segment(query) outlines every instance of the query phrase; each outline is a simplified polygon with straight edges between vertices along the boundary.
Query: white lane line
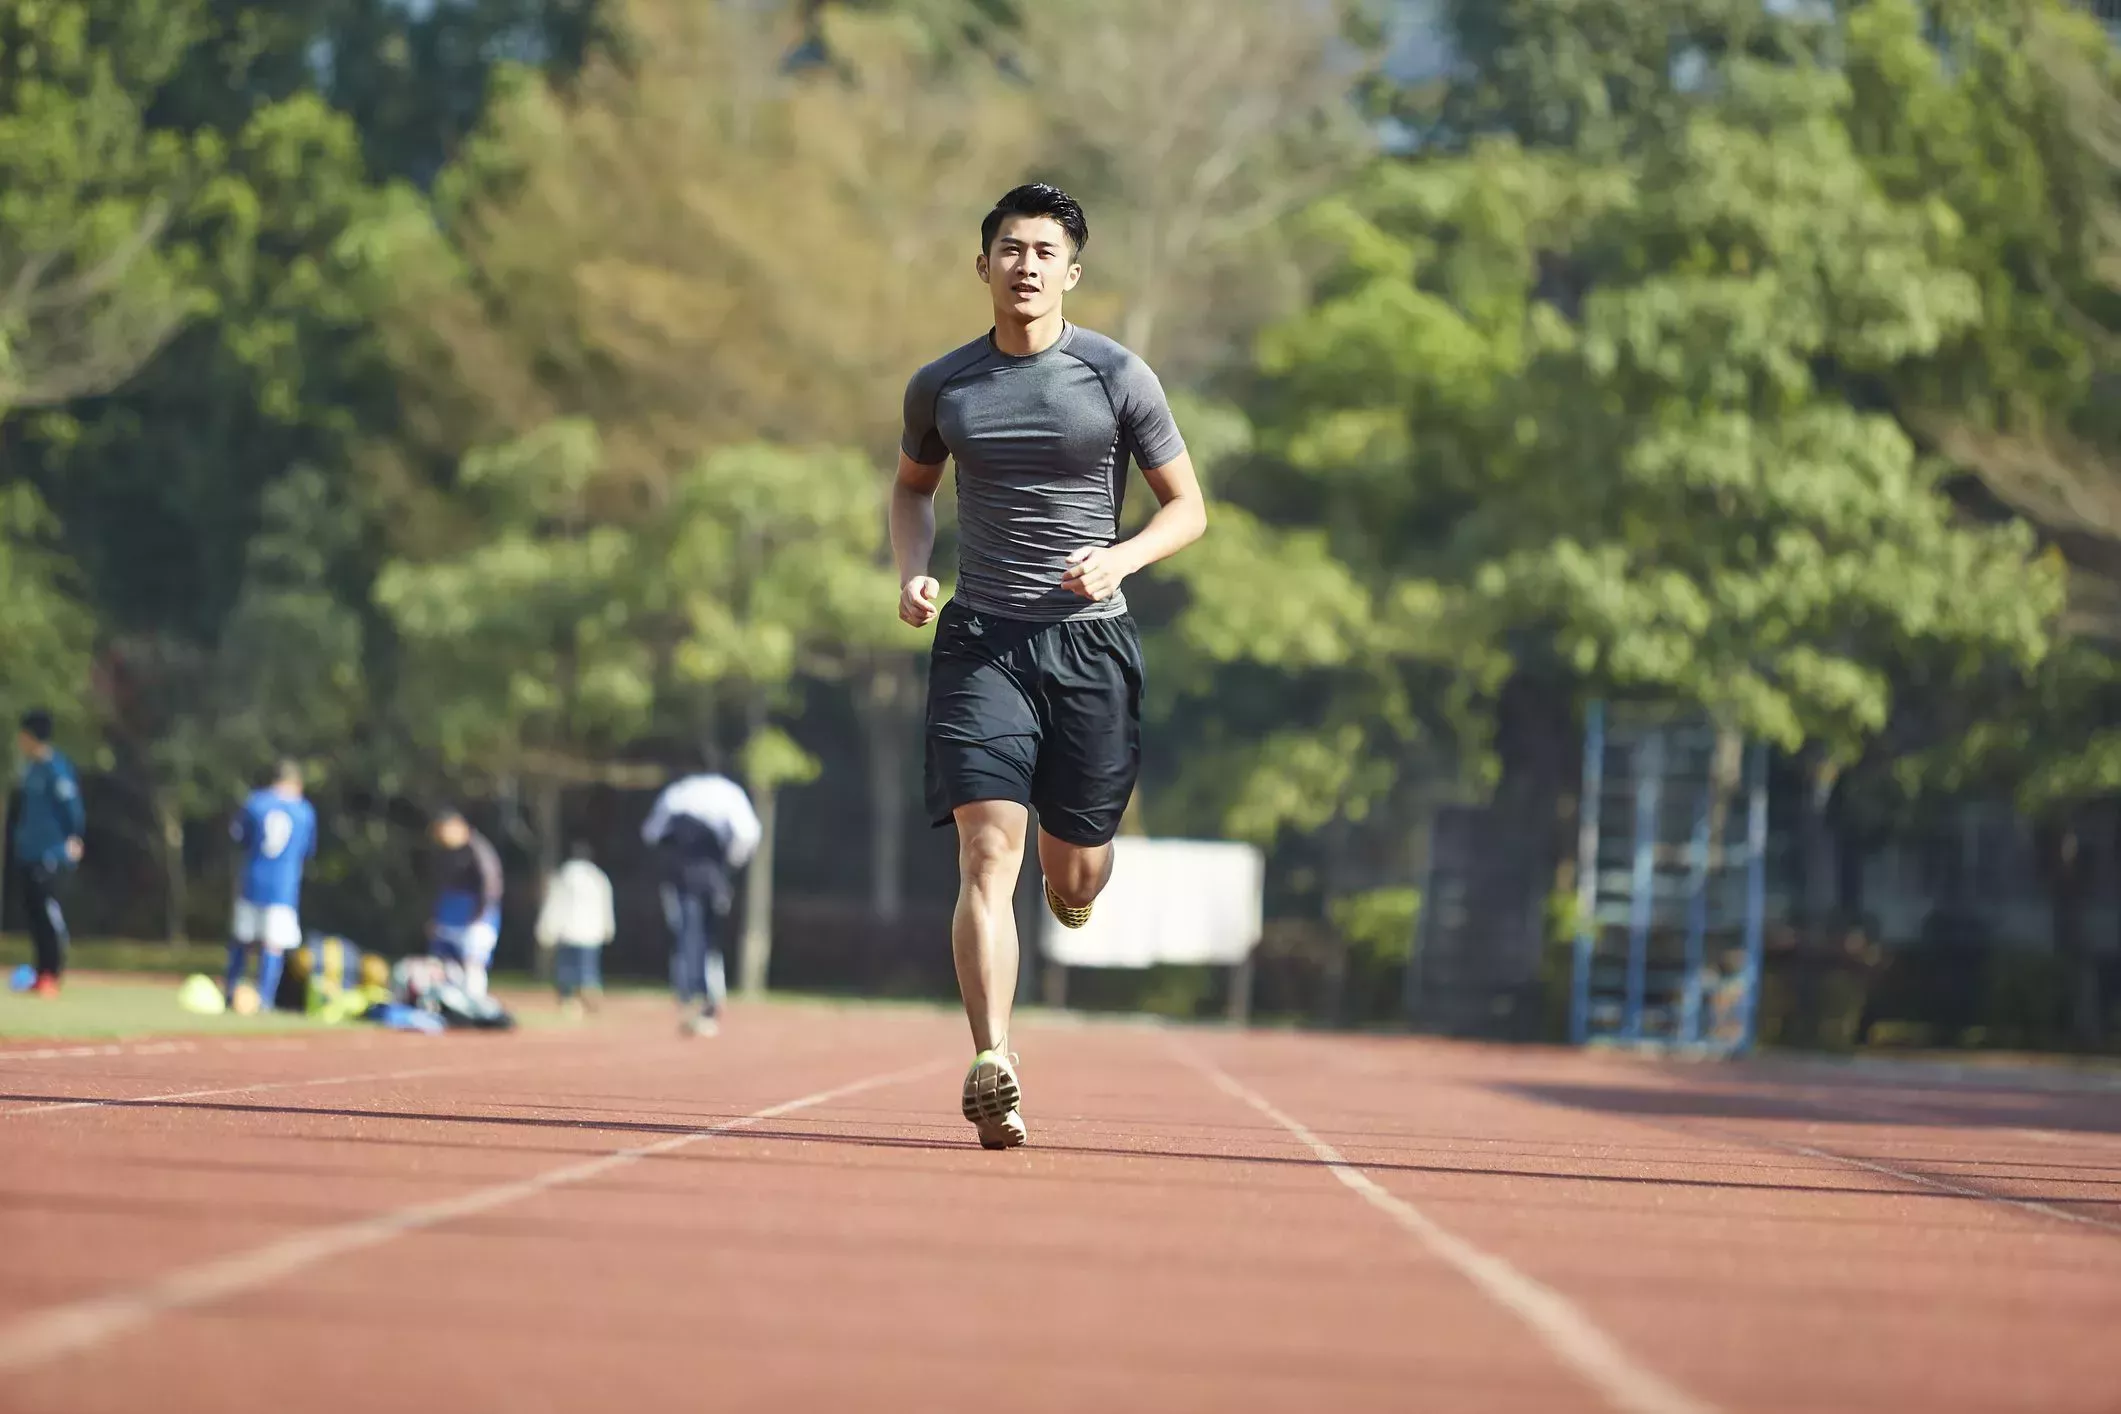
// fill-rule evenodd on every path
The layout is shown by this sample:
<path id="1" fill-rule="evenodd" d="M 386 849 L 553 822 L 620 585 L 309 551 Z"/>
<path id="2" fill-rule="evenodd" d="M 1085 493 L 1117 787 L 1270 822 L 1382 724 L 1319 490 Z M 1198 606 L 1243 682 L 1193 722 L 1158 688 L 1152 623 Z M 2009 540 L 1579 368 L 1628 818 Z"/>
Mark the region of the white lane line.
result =
<path id="1" fill-rule="evenodd" d="M 61 1112 L 104 1107 L 144 1106 L 158 1103 L 367 1082 L 410 1079 L 446 1074 L 477 1072 L 502 1072 L 519 1069 L 532 1062 L 519 1059 L 501 1063 L 458 1064 L 287 1081 L 249 1083 L 227 1087 L 136 1096 L 116 1096 L 25 1104 L 0 1111 L 0 1120 Z"/>
<path id="2" fill-rule="evenodd" d="M 700 1141 L 868 1091 L 934 1074 L 948 1063 L 930 1062 L 813 1093 L 687 1133 L 550 1169 L 529 1178 L 292 1235 L 244 1252 L 182 1268 L 139 1287 L 40 1310 L 0 1324 L 0 1373 L 23 1370 L 95 1347 L 171 1313 L 204 1305 L 257 1289 L 316 1265 L 417 1232 L 478 1215 L 556 1189 L 586 1182 L 644 1159 L 671 1153 Z"/>
<path id="3" fill-rule="evenodd" d="M 2109 1232 L 2121 1232 L 2121 1222 L 2068 1210 L 2051 1202 L 2009 1195 L 1953 1182 L 1943 1178 L 1794 1141 L 1711 1124 L 1663 1123 L 1637 1117 L 1636 1122 L 1677 1134 L 1706 1134 L 1737 1147 L 1765 1147 L 1810 1159 L 1846 1165 L 1909 1184 L 1954 1196 L 2016 1208 L 2031 1214 Z M 1818 1121 L 1805 1121 L 1811 1127 L 1840 1124 L 1867 1125 L 1917 1123 L 1932 1129 L 1965 1129 L 1970 1126 L 1933 1107 L 1914 1102 L 1879 1101 L 1876 1097 L 1822 1099 L 1800 1092 L 1800 1101 L 1825 1113 Z M 2001 1129 L 1994 1133 L 2075 1142 L 2064 1136 L 2037 1130 Z M 1676 1088 L 1671 1093 L 1690 1093 Z"/>
<path id="4" fill-rule="evenodd" d="M 1423 1247 L 1528 1326 L 1558 1361 L 1583 1378 L 1609 1406 L 1626 1414 L 1714 1414 L 1714 1406 L 1678 1388 L 1639 1362 L 1566 1297 L 1438 1224 L 1415 1205 L 1387 1191 L 1308 1128 L 1200 1054 L 1179 1043 L 1180 1056 L 1224 1092 L 1241 1101 L 1304 1143 L 1337 1179 L 1415 1238 Z"/>
<path id="5" fill-rule="evenodd" d="M 166 1093 L 133 1097 L 109 1097 L 85 1100 L 39 1103 L 0 1111 L 0 1119 L 104 1107 L 146 1106 L 160 1103 L 379 1081 L 414 1079 L 465 1070 L 513 1068 L 503 1067 L 428 1066 L 420 1068 L 325 1077 L 302 1080 L 254 1083 L 222 1088 Z"/>
<path id="6" fill-rule="evenodd" d="M 2111 1232 L 2121 1232 L 2121 1223 L 2068 1210 L 2040 1200 L 2021 1198 L 1963 1185 L 1932 1176 L 1791 1141 L 1778 1140 L 1765 1136 L 1709 1129 L 1725 1141 L 1741 1145 L 1763 1145 L 1800 1156 L 1852 1166 L 1899 1181 L 1961 1197 L 2017 1208 L 2033 1214 Z"/>

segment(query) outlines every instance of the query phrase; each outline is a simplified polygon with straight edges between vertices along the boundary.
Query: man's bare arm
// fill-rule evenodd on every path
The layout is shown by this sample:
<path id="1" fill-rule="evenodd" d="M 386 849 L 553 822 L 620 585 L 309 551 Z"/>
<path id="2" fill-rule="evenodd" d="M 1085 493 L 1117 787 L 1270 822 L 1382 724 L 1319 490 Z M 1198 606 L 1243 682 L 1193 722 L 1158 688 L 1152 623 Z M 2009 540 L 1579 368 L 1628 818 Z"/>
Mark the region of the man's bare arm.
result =
<path id="1" fill-rule="evenodd" d="M 928 574 L 936 536 L 934 497 L 942 478 L 944 463 L 930 465 L 917 462 L 901 452 L 891 497 L 889 527 L 898 580 L 901 586 L 900 618 L 914 627 L 925 627 L 938 613 L 939 582 Z"/>
<path id="2" fill-rule="evenodd" d="M 1070 567 L 1062 583 L 1086 599 L 1101 601 L 1115 594 L 1126 577 L 1179 551 L 1199 539 L 1206 529 L 1205 500 L 1189 453 L 1183 452 L 1175 460 L 1154 469 L 1144 469 L 1143 475 L 1159 502 L 1159 509 L 1135 536 L 1110 547 L 1084 547 L 1070 556 Z"/>

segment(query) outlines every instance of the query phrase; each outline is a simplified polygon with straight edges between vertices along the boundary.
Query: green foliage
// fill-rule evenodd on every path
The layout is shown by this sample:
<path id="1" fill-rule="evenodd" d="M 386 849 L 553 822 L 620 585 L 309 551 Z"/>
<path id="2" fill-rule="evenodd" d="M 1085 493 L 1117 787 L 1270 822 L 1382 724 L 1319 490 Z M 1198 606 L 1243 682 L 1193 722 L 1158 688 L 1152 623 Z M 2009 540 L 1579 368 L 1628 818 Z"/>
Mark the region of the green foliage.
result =
<path id="1" fill-rule="evenodd" d="M 1412 955 L 1416 923 L 1421 901 L 1420 891 L 1409 886 L 1371 890 L 1334 899 L 1329 910 L 1333 925 L 1349 945 L 1352 957 L 1371 967 L 1405 963 Z"/>
<path id="2" fill-rule="evenodd" d="M 1894 667 L 1916 658 L 1968 667 L 1998 656 L 2027 664 L 2042 653 L 2061 587 L 2023 529 L 1963 523 L 1902 427 L 1859 400 L 1860 381 L 1932 353 L 1980 316 L 1977 287 L 1944 259 L 1955 221 L 1942 205 L 1890 199 L 1858 160 L 1844 128 L 1847 85 L 1830 71 L 1732 58 L 1715 65 L 1701 97 L 1631 122 L 1637 145 L 1624 155 L 1536 153 L 1505 141 L 1381 171 L 1362 200 L 1321 211 L 1317 228 L 1338 257 L 1325 302 L 1267 338 L 1261 356 L 1282 397 L 1268 441 L 1337 503 L 1355 500 L 1362 519 L 1329 524 L 1330 555 L 1292 536 L 1304 556 L 1360 565 L 1398 553 L 1452 585 L 1494 645 L 1540 636 L 1581 681 L 1602 691 L 1651 691 L 1701 703 L 1736 725 L 1789 746 L 1816 739 L 1847 753 L 1886 723 Z"/>
<path id="3" fill-rule="evenodd" d="M 0 661 L 8 665 L 0 686 L 0 716 L 10 723 L 31 707 L 44 707 L 64 719 L 71 735 L 80 728 L 94 627 L 92 617 L 71 591 L 71 566 L 53 545 L 54 520 L 32 490 L 24 486 L 0 487 L 0 605 Z"/>
<path id="4" fill-rule="evenodd" d="M 152 128 L 142 118 L 148 97 L 182 59 L 187 6 L 179 0 L 145 0 L 109 24 L 99 22 L 97 7 L 71 0 L 12 0 L 0 5 L 0 416 L 24 408 L 46 408 L 110 390 L 150 357 L 196 303 L 187 259 L 159 248 L 166 223 L 215 165 L 212 145 Z"/>
<path id="5" fill-rule="evenodd" d="M 747 443 L 710 453 L 680 480 L 658 552 L 667 580 L 660 597 L 677 611 L 683 630 L 675 655 L 679 674 L 695 683 L 743 683 L 771 691 L 783 687 L 801 671 L 831 671 L 843 655 L 896 638 L 896 622 L 885 612 L 896 600 L 896 585 L 882 558 L 884 528 L 881 480 L 861 454 L 843 449 L 802 449 Z"/>
<path id="6" fill-rule="evenodd" d="M 383 567 L 375 595 L 406 644 L 402 682 L 409 723 L 452 764 L 495 775 L 523 769 L 528 750 L 573 751 L 594 743 L 623 743 L 647 726 L 654 702 L 654 662 L 638 630 L 647 596 L 654 589 L 639 539 L 627 526 L 589 521 L 584 494 L 601 458 L 595 431 L 581 422 L 561 422 L 467 458 L 460 480 L 478 536 L 457 553 L 429 560 L 397 560 Z"/>
<path id="7" fill-rule="evenodd" d="M 816 779 L 821 767 L 815 757 L 804 751 L 786 732 L 768 726 L 756 732 L 747 740 L 742 755 L 742 769 L 744 777 L 754 790 L 762 795 L 785 786 L 804 784 Z"/>

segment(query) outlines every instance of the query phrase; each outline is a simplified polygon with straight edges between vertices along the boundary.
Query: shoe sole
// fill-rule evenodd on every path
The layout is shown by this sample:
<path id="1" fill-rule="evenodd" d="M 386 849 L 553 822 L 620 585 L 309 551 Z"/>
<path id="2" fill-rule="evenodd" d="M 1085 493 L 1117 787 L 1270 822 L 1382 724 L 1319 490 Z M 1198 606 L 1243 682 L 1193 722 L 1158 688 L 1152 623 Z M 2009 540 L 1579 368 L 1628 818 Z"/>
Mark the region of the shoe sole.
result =
<path id="1" fill-rule="evenodd" d="M 1072 930 L 1078 930 L 1087 925 L 1092 915 L 1093 905 L 1071 906 L 1061 900 L 1049 881 L 1045 886 L 1045 897 L 1050 912 L 1061 925 Z"/>
<path id="2" fill-rule="evenodd" d="M 1028 1141 L 1028 1133 L 1019 1116 L 1013 1126 L 1005 1123 L 990 1126 L 985 1124 L 979 1125 L 978 1132 L 982 1148 L 988 1150 L 1003 1150 L 1026 1145 Z"/>
<path id="3" fill-rule="evenodd" d="M 964 1117 L 977 1127 L 983 1148 L 995 1149 L 1015 1147 L 1025 1143 L 1019 1117 L 1018 1128 L 1012 1130 L 1005 1122 L 1019 1108 L 1021 1097 L 1020 1085 L 1012 1068 L 1001 1058 L 990 1053 L 977 1057 L 964 1082 L 961 1109 Z"/>

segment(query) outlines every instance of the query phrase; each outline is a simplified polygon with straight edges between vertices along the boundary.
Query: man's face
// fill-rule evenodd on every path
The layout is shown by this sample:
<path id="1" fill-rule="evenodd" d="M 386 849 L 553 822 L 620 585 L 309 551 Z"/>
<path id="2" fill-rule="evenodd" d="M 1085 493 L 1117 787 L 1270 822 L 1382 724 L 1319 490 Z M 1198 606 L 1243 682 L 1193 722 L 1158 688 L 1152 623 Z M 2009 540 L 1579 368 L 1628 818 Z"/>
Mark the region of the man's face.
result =
<path id="1" fill-rule="evenodd" d="M 16 750 L 19 758 L 25 761 L 33 761 L 39 758 L 42 744 L 27 731 L 23 730 L 17 733 Z"/>
<path id="2" fill-rule="evenodd" d="M 1014 216 L 1004 219 L 988 252 L 979 257 L 978 272 L 989 286 L 996 315 L 1027 324 L 1058 310 L 1063 297 L 1080 279 L 1081 267 L 1075 263 L 1073 247 L 1063 227 L 1051 217 Z"/>
<path id="3" fill-rule="evenodd" d="M 435 838 L 442 847 L 448 849 L 456 849 L 462 847 L 469 839 L 469 827 L 462 818 L 451 818 L 437 823 L 434 829 Z"/>

